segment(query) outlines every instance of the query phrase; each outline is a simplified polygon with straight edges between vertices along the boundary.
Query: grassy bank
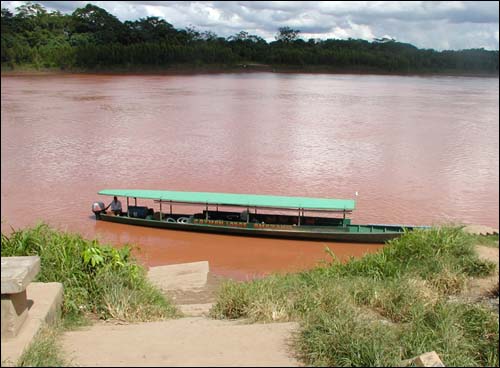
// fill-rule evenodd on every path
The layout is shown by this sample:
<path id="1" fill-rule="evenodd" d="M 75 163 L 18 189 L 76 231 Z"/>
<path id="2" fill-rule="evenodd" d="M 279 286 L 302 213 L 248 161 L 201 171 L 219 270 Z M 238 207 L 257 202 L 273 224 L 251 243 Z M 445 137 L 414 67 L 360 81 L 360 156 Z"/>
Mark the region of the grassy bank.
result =
<path id="1" fill-rule="evenodd" d="M 76 234 L 58 231 L 45 224 L 41 224 L 34 227 L 14 231 L 9 235 L 2 234 L 1 256 L 18 256 L 39 255 L 41 260 L 41 270 L 36 280 L 42 282 L 61 282 L 64 287 L 64 298 L 62 313 L 64 320 L 77 321 L 89 313 L 104 319 L 114 318 L 130 321 L 145 321 L 170 317 L 176 315 L 176 308 L 146 279 L 146 270 L 130 256 L 131 247 L 127 246 L 120 249 L 101 244 L 96 240 L 87 240 Z"/>
<path id="2" fill-rule="evenodd" d="M 296 352 L 305 364 L 319 366 L 399 366 L 402 361 L 435 349 L 447 366 L 498 366 L 498 314 L 485 306 L 450 302 L 449 297 L 463 291 L 468 277 L 478 277 L 490 274 L 494 268 L 494 264 L 480 260 L 474 250 L 475 238 L 456 228 L 436 228 L 428 231 L 414 231 L 390 242 L 382 251 L 343 264 L 333 259 L 331 263 L 298 274 L 278 275 L 245 283 L 229 282 L 224 284 L 219 293 L 218 300 L 211 313 L 214 318 L 248 318 L 254 321 L 300 321 L 301 328 L 294 342 Z"/>
<path id="3" fill-rule="evenodd" d="M 101 244 L 97 241 L 83 239 L 80 235 L 56 230 L 45 224 L 41 224 L 34 227 L 21 230 L 14 230 L 9 236 L 2 233 L 1 246 L 1 256 L 22 256 L 39 255 L 41 260 L 41 269 L 35 281 L 44 282 L 61 282 L 64 287 L 64 298 L 62 308 L 62 321 L 61 326 L 41 333 L 28 351 L 23 356 L 18 364 L 26 366 L 53 366 L 54 361 L 64 365 L 64 360 L 59 357 L 54 336 L 63 329 L 73 328 L 80 325 L 89 323 L 90 318 L 115 319 L 133 322 L 138 321 L 149 321 L 175 317 L 179 314 L 172 302 L 166 299 L 159 290 L 150 283 L 146 276 L 146 270 L 133 259 L 130 254 L 131 248 L 127 246 L 120 249 Z M 48 360 L 42 360 L 45 355 Z"/>

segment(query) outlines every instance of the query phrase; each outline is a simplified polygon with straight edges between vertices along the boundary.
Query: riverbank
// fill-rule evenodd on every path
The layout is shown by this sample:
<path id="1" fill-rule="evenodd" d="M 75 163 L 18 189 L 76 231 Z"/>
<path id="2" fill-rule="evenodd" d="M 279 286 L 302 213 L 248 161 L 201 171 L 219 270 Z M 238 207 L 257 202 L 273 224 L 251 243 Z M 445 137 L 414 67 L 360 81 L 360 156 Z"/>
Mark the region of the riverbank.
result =
<path id="1" fill-rule="evenodd" d="M 305 362 L 300 360 L 293 348 L 303 326 L 299 322 L 267 323 L 252 323 L 247 319 L 225 320 L 221 321 L 200 317 L 189 317 L 170 321 L 141 324 L 117 324 L 101 322 L 89 328 L 64 334 L 61 339 L 63 352 L 79 366 L 130 366 L 134 365 L 185 366 L 303 366 Z M 182 296 L 177 302 L 199 302 L 213 295 L 211 287 L 203 287 L 204 290 L 177 292 L 173 295 Z M 495 277 L 498 281 L 498 244 L 496 248 L 481 246 L 476 247 L 479 258 L 496 262 L 497 272 L 488 278 L 478 278 L 473 280 L 485 281 Z M 471 286 L 464 295 L 460 294 L 461 302 L 465 300 L 472 305 L 484 305 L 485 295 L 482 288 Z M 471 301 L 469 293 L 481 291 L 480 297 Z M 378 315 L 365 309 L 365 316 L 368 320 Z M 79 348 L 83 345 L 88 348 L 85 352 Z M 442 355 L 440 347 L 436 345 L 436 349 Z M 321 340 L 315 341 L 324 347 Z M 211 283 L 209 275 L 207 285 Z M 357 345 L 353 338 L 352 345 Z M 457 300 L 449 302 L 457 303 Z"/>
<path id="2" fill-rule="evenodd" d="M 256 73 L 260 72 L 292 74 L 296 73 L 313 74 L 340 74 L 402 76 L 409 76 L 413 77 L 418 76 L 426 77 L 433 76 L 499 78 L 499 73 L 485 73 L 467 72 L 459 73 L 452 71 L 435 72 L 431 71 L 415 73 L 413 72 L 390 72 L 372 68 L 342 68 L 327 66 L 292 66 L 276 65 L 253 63 L 242 63 L 233 65 L 227 64 L 213 64 L 207 65 L 185 64 L 179 64 L 164 66 L 143 66 L 84 69 L 80 68 L 66 69 L 62 70 L 58 68 L 38 68 L 31 66 L 19 66 L 14 69 L 2 66 L 1 71 L 2 76 L 56 75 L 73 74 L 129 75 L 180 75 L 234 73 Z"/>
<path id="3" fill-rule="evenodd" d="M 220 290 L 218 300 L 211 312 L 213 317 L 222 319 L 245 318 L 260 322 L 298 322 L 302 327 L 294 343 L 295 350 L 306 365 L 317 366 L 399 366 L 406 360 L 430 351 L 436 351 L 446 366 L 498 366 L 498 308 L 491 305 L 485 292 L 498 295 L 498 270 L 496 264 L 479 258 L 475 245 L 477 237 L 465 233 L 460 228 L 434 228 L 427 231 L 414 231 L 388 243 L 381 251 L 344 264 L 337 261 L 333 255 L 330 264 L 297 274 L 279 275 L 247 283 L 228 282 Z M 462 296 L 473 284 L 471 280 L 492 277 L 496 284 L 490 284 L 491 290 L 483 290 L 480 298 L 473 300 Z M 498 236 L 495 241 L 498 249 Z"/>
<path id="4" fill-rule="evenodd" d="M 131 247 L 125 246 L 118 249 L 94 240 L 86 240 L 79 234 L 60 231 L 42 223 L 34 227 L 13 231 L 9 234 L 2 233 L 1 257 L 39 255 L 42 268 L 35 281 L 48 283 L 53 282 L 62 283 L 64 290 L 64 301 L 62 307 L 63 320 L 70 326 L 84 324 L 95 318 L 108 319 L 112 318 L 133 321 L 147 321 L 174 317 L 179 314 L 176 309 L 147 278 L 146 271 L 131 255 Z"/>
<path id="5" fill-rule="evenodd" d="M 485 237 L 468 234 L 458 228 L 434 228 L 427 231 L 414 231 L 388 243 L 380 252 L 343 263 L 337 261 L 332 253 L 332 261 L 308 271 L 273 276 L 249 282 L 225 281 L 216 293 L 215 303 L 211 311 L 212 318 L 230 321 L 217 321 L 200 317 L 136 324 L 133 319 L 95 314 L 93 326 L 76 332 L 74 323 L 71 331 L 45 332 L 41 337 L 48 339 L 48 343 L 35 345 L 23 359 L 23 365 L 34 364 L 25 357 L 35 356 L 43 362 L 43 355 L 49 356 L 53 364 L 65 365 L 72 357 L 77 364 L 99 365 L 101 353 L 110 365 L 126 366 L 128 362 L 165 365 L 204 365 L 208 362 L 221 366 L 252 362 L 261 366 L 305 364 L 310 365 L 399 366 L 401 362 L 429 351 L 436 351 L 446 366 L 498 366 L 498 307 L 490 304 L 491 299 L 498 300 L 498 235 Z M 31 243 L 34 237 L 25 234 L 16 238 L 16 244 Z M 181 293 L 174 293 L 179 302 L 196 302 L 191 293 L 184 299 Z M 77 352 L 83 340 L 86 347 L 85 355 Z M 259 343 L 264 335 L 271 339 L 262 347 Z M 176 347 L 169 356 L 164 355 L 168 346 Z M 266 351 L 266 359 L 256 358 L 261 351 Z M 208 351 L 218 353 L 207 361 Z M 213 290 L 209 288 L 206 296 L 213 297 Z M 100 249 L 99 243 L 93 243 L 95 249 Z M 38 345 L 38 354 L 31 353 Z M 61 338 L 64 334 L 64 343 L 61 349 Z M 105 347 L 112 346 L 114 353 Z M 157 337 L 151 340 L 151 332 Z"/>

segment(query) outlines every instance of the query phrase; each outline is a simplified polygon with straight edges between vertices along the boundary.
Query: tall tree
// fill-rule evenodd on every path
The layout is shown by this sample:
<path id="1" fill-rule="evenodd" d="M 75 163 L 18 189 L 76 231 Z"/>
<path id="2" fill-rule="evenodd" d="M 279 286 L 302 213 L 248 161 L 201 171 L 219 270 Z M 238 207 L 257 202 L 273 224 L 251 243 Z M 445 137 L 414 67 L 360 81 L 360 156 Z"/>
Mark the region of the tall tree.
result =
<path id="1" fill-rule="evenodd" d="M 287 26 L 283 27 L 280 27 L 276 36 L 275 37 L 277 41 L 280 41 L 285 43 L 289 43 L 294 41 L 297 40 L 300 30 L 295 30 Z"/>
<path id="2" fill-rule="evenodd" d="M 91 4 L 87 4 L 84 8 L 77 8 L 72 14 L 75 33 L 93 33 L 97 41 L 102 44 L 116 42 L 120 39 L 124 30 L 124 26 L 117 18 L 101 8 Z"/>
<path id="3" fill-rule="evenodd" d="M 136 21 L 126 21 L 125 24 L 133 42 L 142 42 L 159 41 L 166 38 L 170 35 L 174 34 L 175 31 L 172 25 L 164 20 L 157 17 L 148 17 L 146 18 L 141 18 Z"/>

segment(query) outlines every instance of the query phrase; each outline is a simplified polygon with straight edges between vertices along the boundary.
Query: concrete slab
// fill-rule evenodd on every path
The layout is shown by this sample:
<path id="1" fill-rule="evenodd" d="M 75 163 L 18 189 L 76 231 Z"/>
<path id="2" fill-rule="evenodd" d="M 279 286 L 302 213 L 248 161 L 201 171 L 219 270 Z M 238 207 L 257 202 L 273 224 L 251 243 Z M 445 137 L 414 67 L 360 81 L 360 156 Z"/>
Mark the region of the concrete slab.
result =
<path id="1" fill-rule="evenodd" d="M 1 294 L 11 294 L 23 292 L 26 288 L 33 280 L 40 270 L 40 260 L 39 256 L 24 256 L 20 257 L 1 257 Z"/>
<path id="2" fill-rule="evenodd" d="M 164 291 L 173 290 L 190 290 L 202 288 L 207 284 L 207 275 L 209 271 L 209 265 L 208 261 L 199 261 L 201 262 L 196 262 L 163 266 L 151 267 L 148 272 L 148 277 L 152 282 L 154 284 Z"/>
<path id="3" fill-rule="evenodd" d="M 202 304 L 187 304 L 177 305 L 177 306 L 185 316 L 192 317 L 204 316 L 208 316 L 209 312 L 213 305 L 213 303 L 204 303 Z"/>
<path id="4" fill-rule="evenodd" d="M 1 352 L 2 366 L 11 366 L 15 365 L 25 349 L 29 346 L 40 329 L 43 325 L 53 323 L 60 315 L 63 296 L 63 287 L 61 283 L 30 283 L 26 289 L 29 304 L 28 315 L 17 335 L 11 338 L 2 338 L 1 345 Z"/>
<path id="5" fill-rule="evenodd" d="M 500 230 L 486 226 L 480 225 L 476 225 L 470 224 L 472 225 L 468 225 L 463 228 L 463 231 L 467 232 L 471 234 L 480 235 L 498 235 Z"/>
<path id="6" fill-rule="evenodd" d="M 174 367 L 184 366 L 191 367 L 274 367 L 286 367 L 301 366 L 293 356 L 289 347 L 291 337 L 298 327 L 296 323 L 244 324 L 239 321 L 223 321 L 206 319 L 201 317 L 192 317 L 166 321 L 124 325 L 97 325 L 75 331 L 64 332 L 62 339 L 62 346 L 66 356 L 75 366 L 98 367 L 139 367 L 143 366 Z"/>

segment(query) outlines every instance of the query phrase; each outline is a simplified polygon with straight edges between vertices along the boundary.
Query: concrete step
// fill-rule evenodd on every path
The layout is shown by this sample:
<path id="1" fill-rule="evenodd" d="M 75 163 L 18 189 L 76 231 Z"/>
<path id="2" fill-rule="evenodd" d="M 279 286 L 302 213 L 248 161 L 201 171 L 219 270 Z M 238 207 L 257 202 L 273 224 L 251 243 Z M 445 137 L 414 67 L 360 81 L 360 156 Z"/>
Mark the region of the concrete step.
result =
<path id="1" fill-rule="evenodd" d="M 471 234 L 480 235 L 497 235 L 499 234 L 499 230 L 497 229 L 482 225 L 475 225 L 471 224 L 466 226 L 462 230 Z"/>
<path id="2" fill-rule="evenodd" d="M 177 367 L 181 366 L 194 367 L 242 367 L 246 366 L 257 367 L 286 367 L 299 366 L 299 362 L 293 356 L 288 346 L 293 333 L 299 326 L 294 323 L 243 324 L 239 321 L 225 321 L 213 320 L 200 317 L 189 317 L 166 321 L 120 325 L 96 325 L 76 331 L 65 332 L 61 340 L 62 346 L 66 356 L 77 366 L 125 367 L 156 366 Z"/>
<path id="3" fill-rule="evenodd" d="M 152 282 L 154 284 L 164 291 L 173 290 L 189 290 L 198 289 L 204 287 L 207 281 L 207 275 L 209 271 L 209 265 L 208 261 L 199 261 L 201 262 L 196 262 L 163 266 L 151 267 L 148 272 L 148 277 Z"/>
<path id="4" fill-rule="evenodd" d="M 205 316 L 205 317 L 209 316 L 209 312 L 213 305 L 213 303 L 205 303 L 201 304 L 187 304 L 177 305 L 177 306 L 186 317 L 198 317 Z"/>
<path id="5" fill-rule="evenodd" d="M 216 299 L 216 291 L 220 285 L 225 279 L 209 272 L 209 265 L 207 261 L 196 262 L 155 267 L 151 267 L 148 272 L 148 278 L 168 296 L 184 315 L 189 317 L 208 316 L 211 308 Z"/>
<path id="6" fill-rule="evenodd" d="M 1 345 L 1 352 L 2 366 L 14 366 L 24 351 L 31 343 L 38 332 L 44 325 L 52 323 L 60 317 L 61 309 L 63 298 L 63 287 L 61 283 L 46 283 L 32 282 L 27 286 L 26 290 L 29 308 L 27 317 L 16 336 L 11 338 L 2 338 Z"/>

